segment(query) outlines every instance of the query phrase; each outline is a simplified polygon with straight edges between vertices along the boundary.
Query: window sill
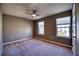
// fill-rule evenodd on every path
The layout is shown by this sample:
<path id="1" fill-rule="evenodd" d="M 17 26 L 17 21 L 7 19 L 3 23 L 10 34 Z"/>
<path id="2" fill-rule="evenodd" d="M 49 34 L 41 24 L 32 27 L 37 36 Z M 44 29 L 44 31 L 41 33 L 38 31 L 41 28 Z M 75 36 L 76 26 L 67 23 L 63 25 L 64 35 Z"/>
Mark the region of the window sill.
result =
<path id="1" fill-rule="evenodd" d="M 69 37 L 59 36 L 55 36 L 58 38 L 69 39 L 71 39 Z"/>

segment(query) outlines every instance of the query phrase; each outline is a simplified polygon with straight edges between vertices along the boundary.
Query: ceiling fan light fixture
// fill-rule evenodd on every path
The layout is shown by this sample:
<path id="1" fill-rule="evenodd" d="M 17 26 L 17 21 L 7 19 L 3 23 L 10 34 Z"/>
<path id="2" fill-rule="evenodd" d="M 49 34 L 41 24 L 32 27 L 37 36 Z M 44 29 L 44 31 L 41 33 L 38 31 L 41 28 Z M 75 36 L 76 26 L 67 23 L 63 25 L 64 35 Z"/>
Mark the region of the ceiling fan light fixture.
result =
<path id="1" fill-rule="evenodd" d="M 32 14 L 32 17 L 35 17 L 36 15 L 37 14 Z"/>

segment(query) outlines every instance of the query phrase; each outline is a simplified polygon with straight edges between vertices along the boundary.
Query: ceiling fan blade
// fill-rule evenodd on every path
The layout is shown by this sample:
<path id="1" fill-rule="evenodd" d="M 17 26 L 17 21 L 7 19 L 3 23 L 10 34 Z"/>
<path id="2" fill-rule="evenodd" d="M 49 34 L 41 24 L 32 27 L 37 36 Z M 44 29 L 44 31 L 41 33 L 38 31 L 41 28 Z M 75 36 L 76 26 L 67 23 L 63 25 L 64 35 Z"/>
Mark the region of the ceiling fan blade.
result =
<path id="1" fill-rule="evenodd" d="M 31 13 L 27 13 L 25 14 L 32 15 L 32 13 Z"/>
<path id="2" fill-rule="evenodd" d="M 39 16 L 41 15 L 37 14 L 35 15 Z"/>
<path id="3" fill-rule="evenodd" d="M 33 12 L 26 12 L 26 14 L 33 14 Z"/>
<path id="4" fill-rule="evenodd" d="M 37 16 L 41 16 L 37 13 L 40 11 L 33 9 L 31 10 L 33 11 L 27 11 L 27 13 L 25 14 L 31 15 L 35 14 Z"/>

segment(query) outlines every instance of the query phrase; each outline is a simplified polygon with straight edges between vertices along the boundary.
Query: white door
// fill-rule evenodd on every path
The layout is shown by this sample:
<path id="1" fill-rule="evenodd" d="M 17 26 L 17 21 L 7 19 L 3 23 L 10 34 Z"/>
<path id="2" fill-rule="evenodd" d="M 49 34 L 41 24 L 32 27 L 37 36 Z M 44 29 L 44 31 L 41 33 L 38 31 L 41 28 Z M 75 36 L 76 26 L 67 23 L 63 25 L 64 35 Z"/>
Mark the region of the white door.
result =
<path id="1" fill-rule="evenodd" d="M 75 4 L 73 5 L 72 16 L 72 49 L 73 55 L 75 55 L 76 45 L 76 25 L 75 12 Z"/>

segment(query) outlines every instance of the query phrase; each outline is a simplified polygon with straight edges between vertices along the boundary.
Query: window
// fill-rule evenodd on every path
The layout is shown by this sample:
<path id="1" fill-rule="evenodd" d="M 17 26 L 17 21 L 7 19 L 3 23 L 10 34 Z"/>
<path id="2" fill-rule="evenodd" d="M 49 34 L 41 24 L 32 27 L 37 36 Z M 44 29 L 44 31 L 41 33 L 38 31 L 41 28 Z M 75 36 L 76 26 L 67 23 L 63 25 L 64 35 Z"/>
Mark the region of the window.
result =
<path id="1" fill-rule="evenodd" d="M 38 21 L 38 34 L 44 34 L 44 21 L 40 21 L 39 23 Z"/>
<path id="2" fill-rule="evenodd" d="M 56 19 L 56 23 L 57 27 L 56 25 L 57 29 L 57 35 L 55 36 L 62 37 L 66 37 L 70 38 L 70 16 L 66 17 Z"/>

